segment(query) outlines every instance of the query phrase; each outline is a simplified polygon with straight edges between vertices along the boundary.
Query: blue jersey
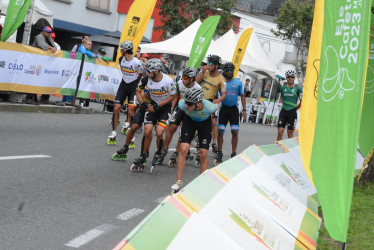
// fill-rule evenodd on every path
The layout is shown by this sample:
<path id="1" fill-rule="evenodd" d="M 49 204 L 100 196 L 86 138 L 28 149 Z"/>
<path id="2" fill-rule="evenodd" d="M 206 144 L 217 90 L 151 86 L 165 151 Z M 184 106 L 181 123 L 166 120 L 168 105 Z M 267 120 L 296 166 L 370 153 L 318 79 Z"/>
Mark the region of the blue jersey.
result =
<path id="1" fill-rule="evenodd" d="M 237 105 L 238 101 L 238 96 L 243 94 L 243 86 L 242 82 L 238 79 L 235 78 L 228 82 L 226 82 L 226 96 L 224 100 L 222 101 L 222 105 L 229 107 L 231 107 Z M 219 90 L 220 94 L 222 93 Z"/>
<path id="2" fill-rule="evenodd" d="M 204 100 L 202 101 L 203 105 L 203 109 L 199 111 L 187 111 L 187 109 L 185 106 L 185 100 L 181 99 L 178 104 L 178 108 L 184 112 L 194 121 L 200 122 L 205 120 L 208 119 L 211 114 L 215 113 L 218 107 L 218 105 L 211 102 L 207 100 Z"/>

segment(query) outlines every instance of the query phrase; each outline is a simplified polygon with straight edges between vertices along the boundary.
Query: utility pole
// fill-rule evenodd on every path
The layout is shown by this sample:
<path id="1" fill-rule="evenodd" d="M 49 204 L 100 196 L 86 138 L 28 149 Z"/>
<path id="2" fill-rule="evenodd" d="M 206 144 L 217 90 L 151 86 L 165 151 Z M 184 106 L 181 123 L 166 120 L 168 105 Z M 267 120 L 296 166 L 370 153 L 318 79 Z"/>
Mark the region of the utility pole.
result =
<path id="1" fill-rule="evenodd" d="M 32 24 L 32 17 L 34 9 L 35 1 L 36 0 L 32 0 L 32 1 L 28 10 L 27 14 L 26 19 L 23 36 L 22 40 L 22 44 L 24 44 L 28 45 L 29 43 L 31 30 Z"/>

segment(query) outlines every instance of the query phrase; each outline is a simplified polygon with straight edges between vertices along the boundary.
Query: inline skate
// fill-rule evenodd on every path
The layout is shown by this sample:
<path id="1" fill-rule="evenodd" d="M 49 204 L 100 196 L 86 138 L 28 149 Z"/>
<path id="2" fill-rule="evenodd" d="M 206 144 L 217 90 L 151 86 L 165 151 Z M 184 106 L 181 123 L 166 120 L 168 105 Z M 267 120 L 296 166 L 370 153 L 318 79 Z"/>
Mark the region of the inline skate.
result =
<path id="1" fill-rule="evenodd" d="M 134 136 L 131 141 L 129 145 L 130 150 L 131 149 L 134 149 L 136 145 L 135 144 L 135 136 Z"/>
<path id="2" fill-rule="evenodd" d="M 201 150 L 197 149 L 197 152 L 195 164 L 194 166 L 197 168 L 200 168 L 200 151 Z"/>
<path id="3" fill-rule="evenodd" d="M 176 167 L 177 164 L 178 152 L 176 151 L 171 155 L 168 166 L 169 168 Z"/>
<path id="4" fill-rule="evenodd" d="M 136 159 L 134 161 L 130 168 L 130 171 L 133 172 L 140 172 L 144 171 L 145 168 L 147 163 L 147 159 L 149 154 L 148 151 L 146 154 L 142 154 Z"/>
<path id="5" fill-rule="evenodd" d="M 110 135 L 108 136 L 107 143 L 108 146 L 112 145 L 116 145 L 117 142 L 116 137 L 117 133 L 116 131 L 112 131 Z"/>
<path id="6" fill-rule="evenodd" d="M 126 145 L 124 145 L 124 147 L 120 149 L 115 153 L 112 156 L 112 160 L 125 160 L 127 157 L 128 148 L 130 148 Z"/>
<path id="7" fill-rule="evenodd" d="M 152 161 L 150 170 L 150 174 L 152 174 L 157 164 L 158 165 L 159 165 L 160 159 L 162 156 L 161 157 L 161 152 L 157 151 L 156 150 L 154 157 Z"/>
<path id="8" fill-rule="evenodd" d="M 123 126 L 122 127 L 121 132 L 124 136 L 126 134 L 127 135 L 128 134 L 128 130 L 130 127 L 130 126 L 129 122 L 125 122 Z"/>
<path id="9" fill-rule="evenodd" d="M 223 154 L 222 151 L 217 151 L 216 155 L 215 156 L 214 162 L 214 166 L 216 166 L 222 163 Z"/>
<path id="10" fill-rule="evenodd" d="M 172 191 L 171 194 L 177 193 L 181 188 L 183 184 L 184 183 L 180 180 L 177 180 L 171 187 Z"/>
<path id="11" fill-rule="evenodd" d="M 231 158 L 235 157 L 236 156 L 236 152 L 234 152 L 231 154 Z"/>

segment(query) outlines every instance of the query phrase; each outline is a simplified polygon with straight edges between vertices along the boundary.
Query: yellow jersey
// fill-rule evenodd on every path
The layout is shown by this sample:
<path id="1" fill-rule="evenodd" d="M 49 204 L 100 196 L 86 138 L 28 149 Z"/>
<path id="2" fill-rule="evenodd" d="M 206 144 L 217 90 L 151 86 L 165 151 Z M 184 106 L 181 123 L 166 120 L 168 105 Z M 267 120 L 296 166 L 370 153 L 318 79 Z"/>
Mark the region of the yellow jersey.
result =
<path id="1" fill-rule="evenodd" d="M 203 90 L 205 99 L 209 99 L 213 100 L 218 90 L 221 89 L 221 93 L 226 92 L 226 88 L 225 81 L 224 77 L 220 74 L 217 75 L 219 76 L 212 77 L 210 76 L 210 72 L 206 71 L 200 84 L 200 85 Z"/>

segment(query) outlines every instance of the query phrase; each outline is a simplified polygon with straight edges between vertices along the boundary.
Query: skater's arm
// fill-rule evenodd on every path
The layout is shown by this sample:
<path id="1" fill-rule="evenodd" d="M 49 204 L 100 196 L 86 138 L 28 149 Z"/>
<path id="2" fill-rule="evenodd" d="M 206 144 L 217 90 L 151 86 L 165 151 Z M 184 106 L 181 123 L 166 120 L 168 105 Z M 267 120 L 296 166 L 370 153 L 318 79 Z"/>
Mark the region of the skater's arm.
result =
<path id="1" fill-rule="evenodd" d="M 159 103 L 159 107 L 161 107 L 171 102 L 173 102 L 174 99 L 176 99 L 176 94 L 172 95 L 171 95 L 167 98 L 161 102 Z"/>
<path id="2" fill-rule="evenodd" d="M 200 84 L 204 77 L 204 75 L 207 69 L 207 66 L 204 66 L 202 71 L 196 76 L 196 80 L 195 81 Z"/>
<path id="3" fill-rule="evenodd" d="M 244 92 L 243 94 L 241 94 L 242 109 L 242 117 L 246 117 L 246 100 Z"/>

